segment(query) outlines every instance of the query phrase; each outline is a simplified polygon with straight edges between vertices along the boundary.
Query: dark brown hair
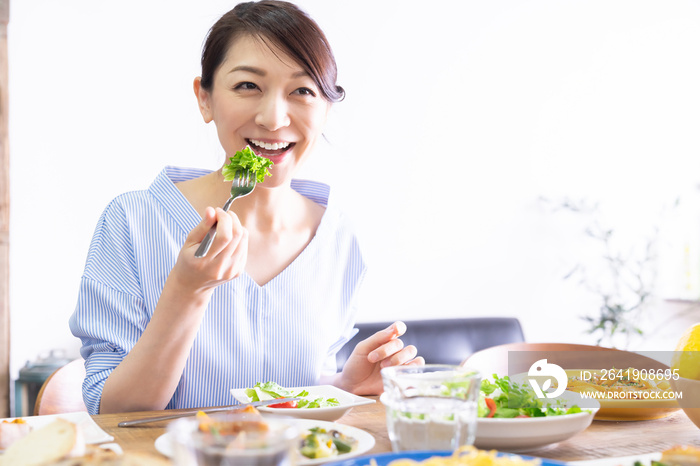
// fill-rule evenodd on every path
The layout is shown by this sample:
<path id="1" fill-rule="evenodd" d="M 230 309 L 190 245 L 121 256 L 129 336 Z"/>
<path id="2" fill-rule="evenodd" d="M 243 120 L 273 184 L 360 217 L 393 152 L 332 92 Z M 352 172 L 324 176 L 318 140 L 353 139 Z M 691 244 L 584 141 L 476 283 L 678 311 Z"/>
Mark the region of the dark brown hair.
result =
<path id="1" fill-rule="evenodd" d="M 296 60 L 315 82 L 326 100 L 336 103 L 345 97 L 345 90 L 336 84 L 337 76 L 337 66 L 330 46 L 324 34 L 316 22 L 297 6 L 288 2 L 276 0 L 263 0 L 263 1 L 241 3 L 225 14 L 213 25 L 209 32 L 203 49 L 201 61 L 202 68 L 201 79 L 201 86 L 208 91 L 212 91 L 214 74 L 223 62 L 230 47 L 239 36 L 248 34 L 264 42 L 268 41 Z"/>

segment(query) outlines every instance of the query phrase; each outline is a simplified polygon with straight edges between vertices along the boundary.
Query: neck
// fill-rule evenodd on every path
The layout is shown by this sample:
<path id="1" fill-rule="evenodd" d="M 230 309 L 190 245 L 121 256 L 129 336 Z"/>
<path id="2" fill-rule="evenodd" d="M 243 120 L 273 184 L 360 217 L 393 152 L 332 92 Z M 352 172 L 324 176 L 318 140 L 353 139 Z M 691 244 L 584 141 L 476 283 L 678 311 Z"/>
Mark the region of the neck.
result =
<path id="1" fill-rule="evenodd" d="M 242 224 L 248 228 L 259 230 L 273 230 L 281 228 L 292 221 L 298 209 L 299 195 L 287 184 L 282 186 L 266 187 L 258 184 L 250 195 L 236 200 L 232 205 L 232 210 L 238 215 Z"/>

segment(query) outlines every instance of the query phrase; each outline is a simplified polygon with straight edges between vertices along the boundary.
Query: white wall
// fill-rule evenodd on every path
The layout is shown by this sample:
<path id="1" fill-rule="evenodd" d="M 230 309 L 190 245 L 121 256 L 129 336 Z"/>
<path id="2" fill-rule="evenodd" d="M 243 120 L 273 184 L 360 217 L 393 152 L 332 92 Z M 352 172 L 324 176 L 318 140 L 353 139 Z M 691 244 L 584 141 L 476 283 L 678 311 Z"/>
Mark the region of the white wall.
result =
<path id="1" fill-rule="evenodd" d="M 371 266 L 360 321 L 514 314 L 522 319 L 528 340 L 594 341 L 582 331 L 581 315 L 596 311 L 596 298 L 563 275 L 589 252 L 579 217 L 549 211 L 538 199 L 569 197 L 600 201 L 610 224 L 633 244 L 662 219 L 661 210 L 680 195 L 684 206 L 664 230 L 668 256 L 661 280 L 666 296 L 696 297 L 700 286 L 696 283 L 698 231 L 697 186 L 700 175 L 700 3 L 694 1 L 592 0 L 580 1 L 542 0 L 460 1 L 306 0 L 301 3 L 324 27 L 334 47 L 347 99 L 334 107 L 326 136 L 306 174 L 333 183 L 334 193 L 357 224 Z M 123 191 L 146 188 L 165 164 L 217 168 L 223 158 L 213 128 L 202 124 L 191 88 L 207 28 L 234 2 L 182 0 L 164 1 L 12 0 L 9 33 L 10 75 L 12 375 L 26 362 L 55 347 L 77 356 L 79 344 L 67 330 L 84 261 L 97 218 L 109 200 Z M 685 244 L 693 251 L 681 258 Z"/>

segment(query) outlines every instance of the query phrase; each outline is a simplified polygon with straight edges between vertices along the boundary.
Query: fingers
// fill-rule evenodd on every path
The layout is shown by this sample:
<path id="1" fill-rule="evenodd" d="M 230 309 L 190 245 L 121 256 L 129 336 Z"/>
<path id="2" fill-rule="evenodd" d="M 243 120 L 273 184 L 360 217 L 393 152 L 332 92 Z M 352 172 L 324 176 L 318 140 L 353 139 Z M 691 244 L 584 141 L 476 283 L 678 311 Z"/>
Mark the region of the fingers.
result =
<path id="1" fill-rule="evenodd" d="M 395 365 L 412 364 L 424 364 L 424 359 L 421 357 L 417 357 L 417 348 L 412 345 L 404 347 L 404 343 L 399 337 L 405 333 L 407 329 L 406 324 L 401 321 L 397 321 L 385 329 L 378 332 L 365 341 L 368 345 L 372 345 L 373 349 L 367 354 L 367 360 L 371 363 L 379 363 L 381 368 Z"/>
<path id="2" fill-rule="evenodd" d="M 229 267 L 228 273 L 230 278 L 234 278 L 240 276 L 245 269 L 245 266 L 247 262 L 248 242 L 249 237 L 248 230 L 245 228 L 241 227 L 241 234 L 239 240 L 229 242 L 219 255 L 228 259 Z"/>
<path id="3" fill-rule="evenodd" d="M 190 232 L 187 238 L 187 242 L 189 245 L 201 243 L 209 230 L 216 220 L 216 210 L 212 207 L 207 207 L 205 210 L 204 215 L 201 222 Z"/>
<path id="4" fill-rule="evenodd" d="M 238 245 L 243 235 L 243 228 L 238 218 L 234 213 L 225 211 L 220 208 L 216 208 L 216 234 L 207 255 L 213 258 L 221 255 L 222 258 L 230 258 L 233 252 Z"/>
<path id="5" fill-rule="evenodd" d="M 398 338 L 400 336 L 404 334 L 406 330 L 406 325 L 401 321 L 397 321 L 388 327 L 374 334 L 361 343 L 369 347 L 368 352 L 375 348 L 379 349 L 380 346 Z M 369 355 L 371 359 L 377 360 L 382 359 L 383 354 L 372 351 Z"/>
<path id="6" fill-rule="evenodd" d="M 195 273 L 189 278 L 197 282 L 203 282 L 208 286 L 230 280 L 241 275 L 245 269 L 248 249 L 248 231 L 242 225 L 238 217 L 232 212 L 227 212 L 220 208 L 207 207 L 205 211 L 201 222 L 191 231 L 181 252 L 183 266 L 190 271 L 185 273 Z M 205 257 L 196 258 L 193 256 L 214 224 L 216 233 Z"/>
<path id="7" fill-rule="evenodd" d="M 417 349 L 414 345 L 409 345 L 397 352 L 392 354 L 380 362 L 380 366 L 381 368 L 398 365 L 403 365 L 408 363 L 416 359 L 417 353 Z"/>
<path id="8" fill-rule="evenodd" d="M 385 329 L 384 331 L 394 335 L 393 338 L 397 338 L 406 333 L 406 324 L 405 324 L 399 320 L 398 320 L 392 324 Z"/>
<path id="9" fill-rule="evenodd" d="M 404 345 L 403 341 L 397 338 L 395 338 L 386 343 L 368 354 L 368 360 L 373 363 L 378 362 L 402 350 Z"/>
<path id="10" fill-rule="evenodd" d="M 419 356 L 407 362 L 403 363 L 404 366 L 420 366 L 425 365 L 425 361 L 423 357 Z"/>

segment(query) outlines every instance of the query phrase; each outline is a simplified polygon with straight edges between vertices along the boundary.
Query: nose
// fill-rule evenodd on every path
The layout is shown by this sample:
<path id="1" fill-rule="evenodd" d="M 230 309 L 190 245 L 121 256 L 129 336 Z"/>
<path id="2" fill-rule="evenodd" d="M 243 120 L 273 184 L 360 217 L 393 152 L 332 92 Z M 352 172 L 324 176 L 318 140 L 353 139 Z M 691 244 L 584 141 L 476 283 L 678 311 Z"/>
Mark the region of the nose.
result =
<path id="1" fill-rule="evenodd" d="M 268 94 L 260 101 L 260 105 L 255 120 L 256 124 L 270 131 L 275 131 L 284 127 L 289 126 L 290 122 L 288 104 L 284 98 L 280 96 L 272 94 Z"/>

